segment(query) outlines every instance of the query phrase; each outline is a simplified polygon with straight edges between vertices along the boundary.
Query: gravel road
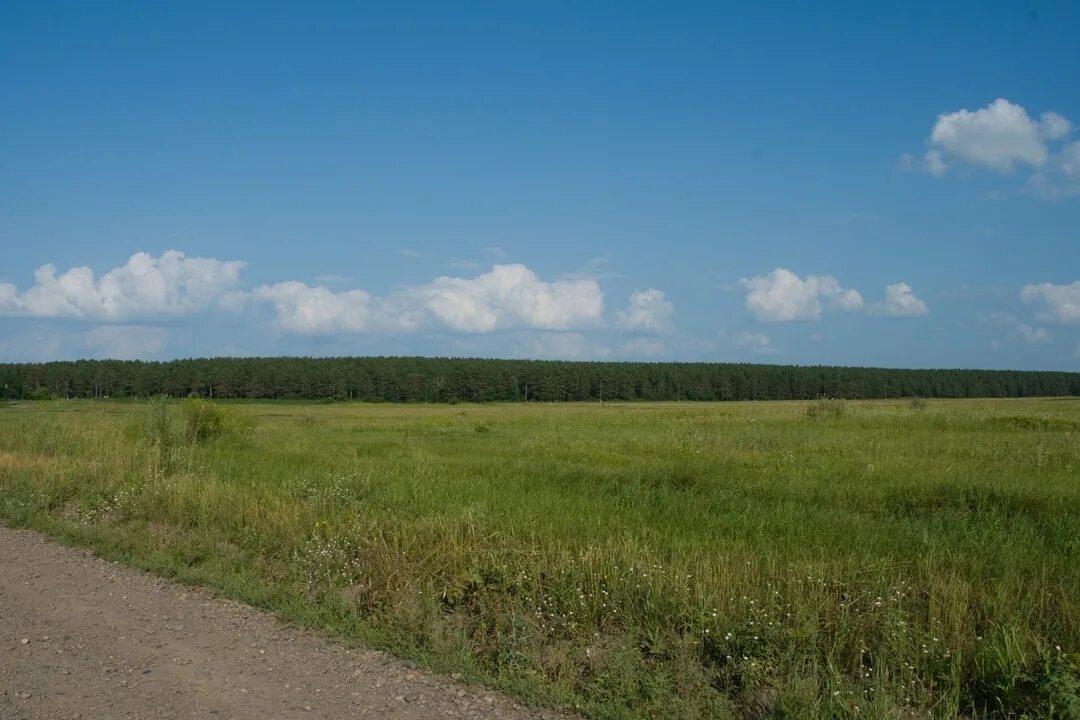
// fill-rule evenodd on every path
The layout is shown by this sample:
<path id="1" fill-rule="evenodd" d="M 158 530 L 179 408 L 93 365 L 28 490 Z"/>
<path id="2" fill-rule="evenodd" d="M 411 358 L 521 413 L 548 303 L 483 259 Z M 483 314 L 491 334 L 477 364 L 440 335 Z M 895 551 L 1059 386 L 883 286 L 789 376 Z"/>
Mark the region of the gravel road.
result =
<path id="1" fill-rule="evenodd" d="M 36 532 L 0 527 L 0 716 L 3 720 L 147 718 L 208 719 L 339 718 L 493 718 L 550 720 L 563 715 L 523 708 L 504 696 L 410 667 L 379 651 L 349 649 L 280 622 L 268 613 L 134 570 L 59 544 Z"/>

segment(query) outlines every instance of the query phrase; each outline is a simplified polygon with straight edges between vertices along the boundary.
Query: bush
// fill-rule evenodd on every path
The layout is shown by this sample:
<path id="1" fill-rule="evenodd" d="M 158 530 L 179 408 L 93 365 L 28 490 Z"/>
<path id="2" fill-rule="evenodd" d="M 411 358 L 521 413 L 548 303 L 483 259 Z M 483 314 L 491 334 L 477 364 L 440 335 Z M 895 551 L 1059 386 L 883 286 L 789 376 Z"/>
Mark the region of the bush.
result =
<path id="1" fill-rule="evenodd" d="M 180 406 L 184 421 L 184 436 L 188 444 L 212 439 L 227 433 L 241 432 L 250 428 L 250 420 L 241 416 L 231 409 L 201 398 L 190 397 L 183 400 Z"/>
<path id="2" fill-rule="evenodd" d="M 58 396 L 46 387 L 39 385 L 30 392 L 27 399 L 38 401 L 56 400 Z"/>
<path id="3" fill-rule="evenodd" d="M 912 396 L 910 399 L 910 406 L 912 410 L 920 411 L 926 409 L 928 404 L 926 399 L 922 397 L 918 396 Z"/>
<path id="4" fill-rule="evenodd" d="M 812 418 L 831 417 L 840 417 L 846 415 L 848 411 L 848 405 L 846 400 L 839 398 L 833 398 L 826 396 L 822 396 L 808 404 L 805 411 L 807 416 Z"/>

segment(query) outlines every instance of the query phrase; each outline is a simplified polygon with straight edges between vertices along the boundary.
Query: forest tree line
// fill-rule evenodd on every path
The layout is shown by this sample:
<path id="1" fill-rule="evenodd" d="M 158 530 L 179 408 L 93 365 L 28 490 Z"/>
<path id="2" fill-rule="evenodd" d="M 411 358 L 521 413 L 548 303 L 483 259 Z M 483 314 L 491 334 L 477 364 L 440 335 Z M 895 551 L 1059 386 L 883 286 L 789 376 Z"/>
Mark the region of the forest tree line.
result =
<path id="1" fill-rule="evenodd" d="M 0 364 L 0 396 L 7 399 L 190 396 L 217 398 L 353 400 L 371 402 L 477 402 L 661 400 L 797 400 L 827 396 L 853 399 L 919 397 L 925 398 L 1080 396 L 1080 372 L 913 369 L 708 363 L 587 362 L 399 357 L 289 358 L 291 357 L 191 359 L 160 362 L 104 360 L 18 364 Z"/>

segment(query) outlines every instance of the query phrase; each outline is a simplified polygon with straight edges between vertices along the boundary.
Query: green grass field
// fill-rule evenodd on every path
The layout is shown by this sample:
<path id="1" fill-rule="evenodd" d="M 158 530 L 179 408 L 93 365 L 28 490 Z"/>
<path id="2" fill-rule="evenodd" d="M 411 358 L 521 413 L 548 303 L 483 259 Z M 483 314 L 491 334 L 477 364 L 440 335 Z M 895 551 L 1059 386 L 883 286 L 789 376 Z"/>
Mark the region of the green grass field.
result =
<path id="1" fill-rule="evenodd" d="M 593 718 L 715 717 L 754 718 L 1080 717 L 1080 400 L 1076 399 L 1020 400 L 845 403 L 808 415 L 806 403 L 424 406 L 271 403 L 227 405 L 220 433 L 187 432 L 180 408 L 90 401 L 30 402 L 0 406 L 0 517 L 9 524 L 31 526 L 158 573 L 207 586 L 346 639 L 382 646 L 419 663 L 507 690 L 533 703 L 574 708 Z"/>

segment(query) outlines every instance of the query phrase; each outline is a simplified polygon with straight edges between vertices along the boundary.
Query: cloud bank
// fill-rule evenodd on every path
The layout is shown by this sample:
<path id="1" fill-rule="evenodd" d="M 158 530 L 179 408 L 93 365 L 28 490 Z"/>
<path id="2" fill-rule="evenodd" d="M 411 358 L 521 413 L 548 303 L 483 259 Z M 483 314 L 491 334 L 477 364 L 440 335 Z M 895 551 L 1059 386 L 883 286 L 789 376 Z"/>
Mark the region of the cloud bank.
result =
<path id="1" fill-rule="evenodd" d="M 766 275 L 740 279 L 740 283 L 746 290 L 745 305 L 750 314 L 759 321 L 772 322 L 819 321 L 825 309 L 893 316 L 914 316 L 927 314 L 929 310 L 925 302 L 916 297 L 908 283 L 898 283 L 886 286 L 884 302 L 867 303 L 857 290 L 844 288 L 836 278 L 831 275 L 801 277 L 789 269 L 778 267 Z"/>
<path id="2" fill-rule="evenodd" d="M 42 265 L 35 271 L 35 284 L 23 292 L 11 283 L 0 284 L 0 314 L 40 317 L 77 318 L 104 321 L 116 321 L 156 315 L 179 316 L 204 310 L 237 284 L 240 272 L 246 264 L 242 261 L 221 261 L 211 258 L 192 258 L 179 251 L 171 250 L 156 258 L 142 252 L 132 255 L 125 265 L 107 272 L 98 279 L 88 267 L 74 267 L 58 275 L 53 264 Z"/>
<path id="3" fill-rule="evenodd" d="M 269 303 L 274 311 L 277 325 L 284 331 L 305 334 L 325 334 L 343 332 L 408 332 L 431 326 L 469 333 L 514 329 L 563 330 L 597 327 L 603 323 L 603 295 L 596 280 L 566 280 L 544 281 L 523 264 L 494 265 L 491 271 L 469 278 L 442 276 L 427 284 L 407 287 L 380 299 L 362 290 L 336 291 L 291 281 L 256 287 L 247 297 L 253 301 Z"/>

